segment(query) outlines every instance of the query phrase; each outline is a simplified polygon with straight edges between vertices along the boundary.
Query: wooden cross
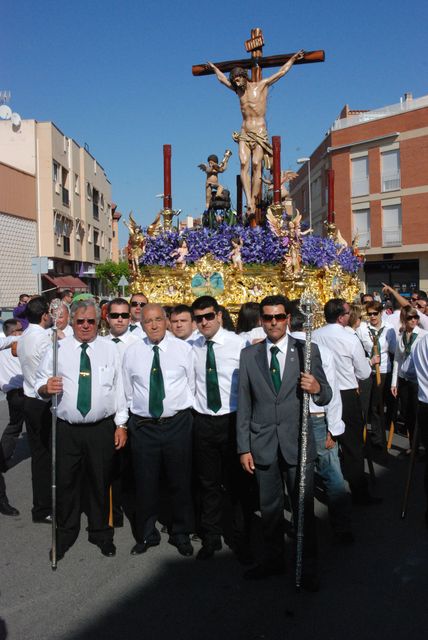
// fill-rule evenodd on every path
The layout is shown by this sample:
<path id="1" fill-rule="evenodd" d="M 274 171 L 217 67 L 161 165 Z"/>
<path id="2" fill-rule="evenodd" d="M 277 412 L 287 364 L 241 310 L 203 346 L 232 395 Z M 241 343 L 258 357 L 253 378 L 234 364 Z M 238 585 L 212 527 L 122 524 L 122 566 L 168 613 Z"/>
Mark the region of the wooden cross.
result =
<path id="1" fill-rule="evenodd" d="M 291 58 L 293 54 L 282 54 L 273 56 L 263 57 L 263 51 L 264 41 L 262 31 L 259 27 L 251 30 L 251 38 L 245 42 L 245 47 L 247 52 L 251 52 L 251 58 L 220 62 L 214 62 L 215 66 L 223 72 L 229 72 L 235 67 L 241 67 L 251 70 L 251 81 L 257 82 L 262 79 L 262 69 L 282 66 Z M 296 65 L 325 61 L 325 52 L 322 50 L 306 51 L 304 57 L 294 63 Z M 213 74 L 214 72 L 206 63 L 191 66 L 193 76 L 201 76 Z"/>

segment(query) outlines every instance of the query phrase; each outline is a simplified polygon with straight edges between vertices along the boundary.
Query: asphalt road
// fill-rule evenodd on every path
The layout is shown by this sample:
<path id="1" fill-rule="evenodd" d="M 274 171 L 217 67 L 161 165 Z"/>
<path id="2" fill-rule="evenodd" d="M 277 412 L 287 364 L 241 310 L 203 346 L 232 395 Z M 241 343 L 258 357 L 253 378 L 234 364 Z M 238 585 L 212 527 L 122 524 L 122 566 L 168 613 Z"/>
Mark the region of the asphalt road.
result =
<path id="1" fill-rule="evenodd" d="M 408 460 L 399 454 L 407 444 L 403 438 L 396 436 L 393 450 L 386 463 L 375 465 L 377 479 L 374 491 L 385 498 L 381 506 L 354 508 L 355 545 L 339 547 L 333 540 L 324 505 L 317 502 L 320 554 L 321 591 L 315 594 L 296 593 L 293 585 L 292 542 L 287 543 L 289 572 L 285 575 L 254 583 L 242 580 L 243 570 L 227 547 L 208 562 L 198 562 L 193 558 L 181 558 L 163 534 L 161 545 L 138 557 L 129 556 L 133 541 L 128 523 L 116 532 L 117 556 L 111 559 L 101 556 L 99 550 L 87 542 L 84 521 L 78 542 L 52 572 L 48 558 L 51 532 L 49 526 L 31 524 L 30 469 L 25 435 L 19 442 L 18 458 L 24 458 L 6 474 L 9 500 L 22 514 L 16 518 L 0 516 L 0 640 L 155 640 L 159 639 L 190 640 L 256 640 L 391 639 L 425 639 L 428 616 L 428 531 L 424 524 L 423 464 L 417 463 L 407 519 L 400 520 L 401 502 Z M 7 422 L 7 407 L 4 401 L 0 403 L 0 433 Z"/>

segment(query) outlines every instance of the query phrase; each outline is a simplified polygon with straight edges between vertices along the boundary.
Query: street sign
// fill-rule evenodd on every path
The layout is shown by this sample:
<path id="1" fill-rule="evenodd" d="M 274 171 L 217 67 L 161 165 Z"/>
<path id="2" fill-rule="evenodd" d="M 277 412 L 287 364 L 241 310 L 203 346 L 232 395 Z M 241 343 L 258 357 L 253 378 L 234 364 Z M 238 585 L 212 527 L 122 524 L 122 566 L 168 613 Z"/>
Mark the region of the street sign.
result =
<path id="1" fill-rule="evenodd" d="M 121 276 L 121 277 L 118 283 L 118 286 L 124 287 L 129 285 L 129 282 L 127 280 L 125 276 Z"/>
<path id="2" fill-rule="evenodd" d="M 31 258 L 31 268 L 34 275 L 42 274 L 46 274 L 49 269 L 49 261 L 48 257 L 44 257 L 35 257 Z"/>

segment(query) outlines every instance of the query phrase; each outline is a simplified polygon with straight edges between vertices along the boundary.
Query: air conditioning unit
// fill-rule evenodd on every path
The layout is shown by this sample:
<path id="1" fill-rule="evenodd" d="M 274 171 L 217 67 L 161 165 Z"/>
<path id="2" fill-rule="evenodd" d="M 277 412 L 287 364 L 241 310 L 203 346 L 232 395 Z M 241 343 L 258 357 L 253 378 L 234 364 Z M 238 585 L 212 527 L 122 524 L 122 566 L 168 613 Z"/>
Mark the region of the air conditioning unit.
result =
<path id="1" fill-rule="evenodd" d="M 61 192 L 61 186 L 57 181 L 55 184 L 55 191 L 57 195 L 58 193 L 58 196 Z"/>

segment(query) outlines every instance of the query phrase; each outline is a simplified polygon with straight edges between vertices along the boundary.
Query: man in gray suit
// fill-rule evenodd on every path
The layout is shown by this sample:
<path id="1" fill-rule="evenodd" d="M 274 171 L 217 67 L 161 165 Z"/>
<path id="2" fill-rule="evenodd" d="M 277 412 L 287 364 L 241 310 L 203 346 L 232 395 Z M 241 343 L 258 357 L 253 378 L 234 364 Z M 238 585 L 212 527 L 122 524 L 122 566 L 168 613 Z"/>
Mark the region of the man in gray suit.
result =
<path id="1" fill-rule="evenodd" d="M 318 347 L 312 344 L 311 373 L 304 373 L 304 343 L 291 337 L 287 331 L 291 309 L 288 299 L 280 295 L 266 297 L 260 304 L 262 323 L 266 336 L 265 340 L 242 351 L 240 359 L 237 429 L 238 451 L 243 468 L 250 474 L 255 474 L 258 481 L 264 543 L 264 553 L 262 563 L 248 570 L 244 576 L 248 579 L 259 579 L 284 572 L 284 496 L 283 477 L 284 473 L 292 504 L 295 523 L 297 522 L 299 441 L 302 407 L 303 391 L 308 391 L 317 405 L 325 405 L 330 401 L 332 393 L 322 368 Z M 316 537 L 313 501 L 313 479 L 316 448 L 313 433 L 309 431 L 306 474 L 304 547 L 302 587 L 312 591 L 318 590 Z"/>

